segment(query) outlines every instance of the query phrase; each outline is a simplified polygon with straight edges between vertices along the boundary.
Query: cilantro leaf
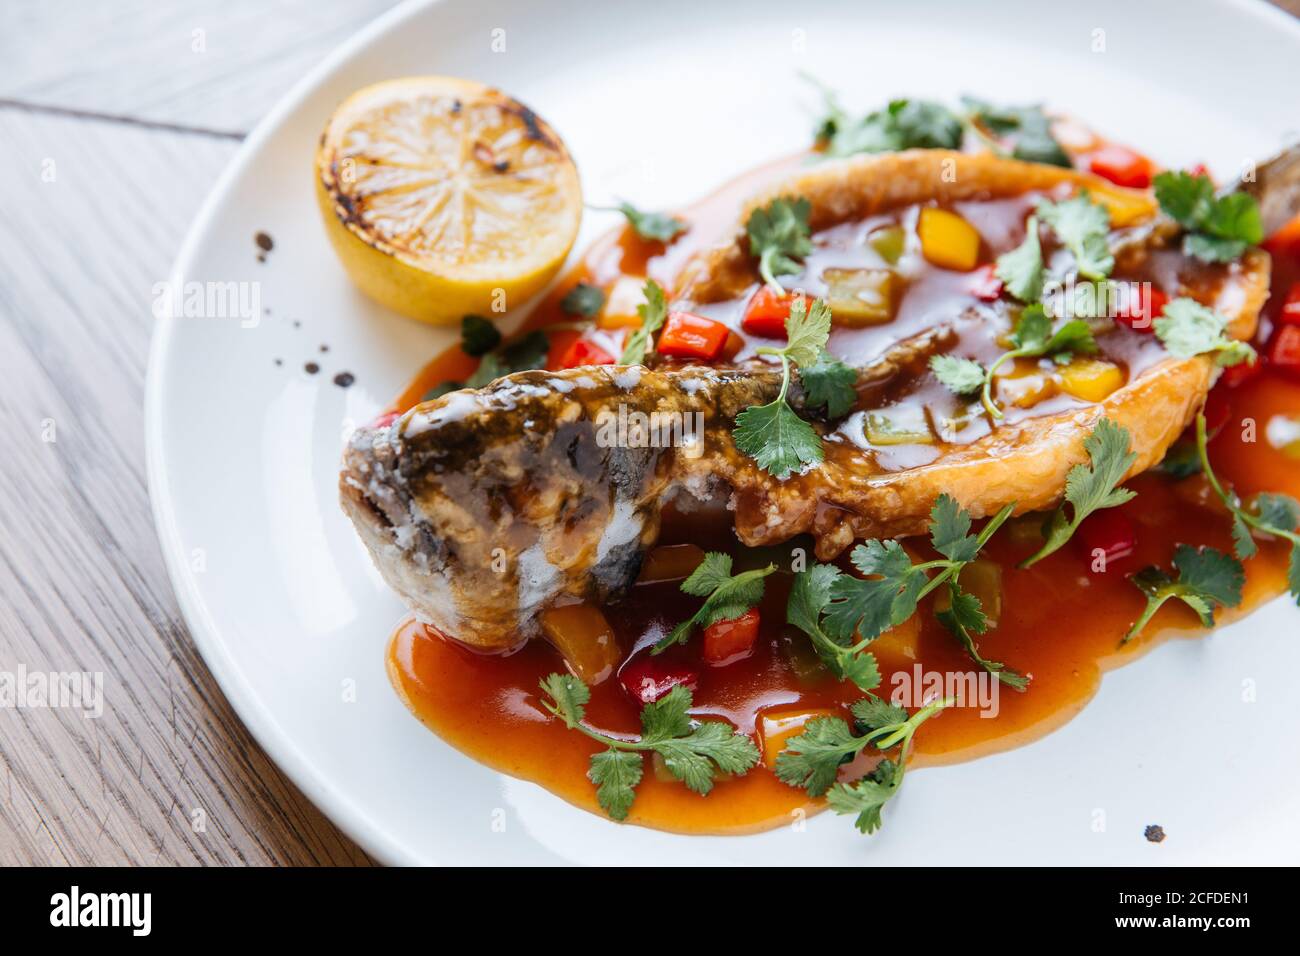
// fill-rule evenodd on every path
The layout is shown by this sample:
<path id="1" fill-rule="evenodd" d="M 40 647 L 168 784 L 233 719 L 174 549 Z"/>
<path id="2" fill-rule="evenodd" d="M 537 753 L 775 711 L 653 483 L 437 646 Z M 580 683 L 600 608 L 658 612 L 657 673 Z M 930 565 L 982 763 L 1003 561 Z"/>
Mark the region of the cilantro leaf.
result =
<path id="1" fill-rule="evenodd" d="M 865 578 L 841 575 L 829 585 L 830 600 L 822 625 L 829 636 L 838 643 L 848 643 L 856 633 L 861 648 L 888 629 L 902 623 L 915 612 L 920 598 L 957 576 L 965 565 L 971 561 L 1014 510 L 1014 503 L 1005 507 L 987 522 L 978 535 L 970 535 L 971 518 L 950 495 L 942 494 L 932 507 L 929 528 L 932 547 L 946 559 L 914 565 L 910 556 L 896 540 L 869 540 L 854 549 L 849 557 Z M 926 571 L 931 568 L 939 569 L 932 578 Z"/>
<path id="2" fill-rule="evenodd" d="M 801 267 L 800 261 L 812 251 L 811 234 L 809 223 L 811 204 L 806 198 L 783 198 L 775 198 L 765 206 L 752 210 L 746 225 L 750 253 L 759 259 L 759 272 L 765 282 L 772 288 L 784 291 L 775 275 L 797 273 Z"/>
<path id="3" fill-rule="evenodd" d="M 653 646 L 651 653 L 658 654 L 672 645 L 686 641 L 696 627 L 706 627 L 714 623 L 739 617 L 761 601 L 764 591 L 764 579 L 776 569 L 771 563 L 765 568 L 746 571 L 736 575 L 731 575 L 732 557 L 724 553 L 710 551 L 692 573 L 681 583 L 680 588 L 684 593 L 705 598 L 703 605 L 692 617 L 674 627 L 670 633 Z"/>
<path id="4" fill-rule="evenodd" d="M 987 628 L 987 620 L 981 603 L 976 596 L 965 591 L 951 579 L 948 584 L 949 592 L 949 605 L 946 610 L 936 610 L 936 617 L 958 640 L 974 663 L 1014 690 L 1023 691 L 1027 688 L 1030 678 L 1008 667 L 1003 663 L 987 659 L 980 654 L 973 636 L 983 634 Z"/>
<path id="5" fill-rule="evenodd" d="M 647 281 L 643 289 L 646 300 L 644 304 L 638 305 L 637 312 L 642 324 L 629 336 L 620 359 L 620 364 L 629 365 L 644 365 L 646 354 L 650 347 L 652 335 L 662 327 L 667 318 L 667 300 L 664 289 L 652 279 Z"/>
<path id="6" fill-rule="evenodd" d="M 1089 464 L 1076 464 L 1067 473 L 1065 502 L 1053 512 L 1046 526 L 1045 542 L 1040 550 L 1019 564 L 1021 568 L 1029 567 L 1057 550 L 1068 541 L 1083 520 L 1095 511 L 1120 505 L 1132 499 L 1136 493 L 1118 486 L 1138 456 L 1130 450 L 1130 436 L 1127 429 L 1103 417 L 1083 443 L 1090 460 Z M 1066 517 L 1066 502 L 1071 506 L 1070 517 Z"/>
<path id="7" fill-rule="evenodd" d="M 1230 262 L 1240 257 L 1248 246 L 1258 244 L 1263 238 L 1262 222 L 1256 200 L 1246 193 L 1236 192 L 1217 197 L 1209 177 L 1180 172 L 1159 172 L 1153 180 L 1156 197 L 1163 211 L 1187 230 L 1183 245 L 1184 253 L 1208 262 Z"/>
<path id="8" fill-rule="evenodd" d="M 604 291 L 600 287 L 579 281 L 560 301 L 560 308 L 568 315 L 591 318 L 599 314 L 604 305 L 606 298 Z"/>
<path id="9" fill-rule="evenodd" d="M 825 406 L 827 418 L 836 419 L 848 413 L 857 402 L 856 382 L 857 374 L 855 370 L 822 348 L 815 362 L 799 367 L 800 382 L 804 393 L 804 405 L 810 407 Z"/>
<path id="10" fill-rule="evenodd" d="M 763 406 L 753 406 L 743 411 L 737 416 L 734 437 L 738 448 L 755 459 L 758 466 L 779 479 L 784 479 L 804 466 L 820 464 L 823 459 L 823 451 L 820 437 L 810 424 L 799 417 L 783 399 Z"/>
<path id="11" fill-rule="evenodd" d="M 899 708 L 880 702 L 859 701 L 852 709 L 859 724 L 868 732 L 850 744 L 839 739 L 838 728 L 819 730 L 824 741 L 821 746 L 800 744 L 798 753 L 802 759 L 787 764 L 787 772 L 797 786 L 819 785 L 838 774 L 838 764 L 830 766 L 838 748 L 852 747 L 859 752 L 869 741 L 882 751 L 899 747 L 898 760 L 883 759 L 872 772 L 852 784 L 832 783 L 827 792 L 828 806 L 838 814 L 857 815 L 856 827 L 865 834 L 880 828 L 882 808 L 898 791 L 902 784 L 914 735 L 919 726 L 940 710 L 954 702 L 949 698 L 928 704 L 909 717 Z M 799 738 L 795 738 L 786 745 L 791 748 Z M 797 776 L 801 770 L 806 771 L 801 781 Z"/>
<path id="12" fill-rule="evenodd" d="M 1037 302 L 1042 294 L 1044 269 L 1041 246 L 1038 233 L 1038 221 L 1036 216 L 1030 215 L 1026 222 L 1026 235 L 1020 246 L 998 257 L 996 261 L 995 273 L 1012 296 L 1026 303 Z"/>
<path id="13" fill-rule="evenodd" d="M 1070 168 L 1072 164 L 1068 156 L 1051 133 L 1051 121 L 1040 105 L 996 107 L 986 102 L 963 96 L 963 103 L 970 121 L 978 124 L 997 136 L 1013 135 L 1012 155 L 1018 159 Z"/>
<path id="14" fill-rule="evenodd" d="M 982 365 L 970 359 L 944 354 L 931 356 L 929 367 L 941 384 L 959 396 L 968 396 L 979 392 L 983 386 L 986 372 Z"/>
<path id="15" fill-rule="evenodd" d="M 1175 551 L 1173 563 L 1178 573 L 1176 580 L 1158 567 L 1149 567 L 1131 576 L 1130 580 L 1147 596 L 1147 606 L 1121 641 L 1125 644 L 1141 631 L 1160 607 L 1171 598 L 1177 598 L 1193 609 L 1205 627 L 1213 627 L 1215 607 L 1220 606 L 1239 606 L 1245 577 L 1241 563 L 1231 556 L 1212 548 L 1196 548 L 1180 544 Z"/>
<path id="16" fill-rule="evenodd" d="M 962 144 L 963 128 L 960 118 L 941 104 L 929 101 L 902 99 L 893 100 L 883 109 L 872 112 L 855 121 L 850 119 L 831 94 L 824 91 L 828 110 L 817 131 L 819 141 L 825 143 L 825 154 L 830 157 L 842 157 L 860 153 L 875 153 L 917 148 L 957 149 Z"/>
<path id="17" fill-rule="evenodd" d="M 592 755 L 587 776 L 597 788 L 597 803 L 615 820 L 625 820 L 635 799 L 635 790 L 644 774 L 643 752 L 658 752 L 672 776 L 702 796 L 710 793 L 718 773 L 745 774 L 757 764 L 760 754 L 752 739 L 719 720 L 695 721 L 689 713 L 693 703 L 690 690 L 678 684 L 658 701 L 642 707 L 642 735 L 634 741 L 615 738 L 585 726 L 582 722 L 591 691 L 577 677 L 552 673 L 540 681 L 541 690 L 549 699 L 542 702 L 548 711 L 607 749 Z"/>
<path id="18" fill-rule="evenodd" d="M 572 675 L 552 673 L 541 681 L 541 689 L 554 701 L 554 707 L 550 708 L 556 715 L 561 717 L 571 729 L 577 726 L 585 717 L 585 705 L 590 701 L 590 690 L 582 681 Z"/>
<path id="19" fill-rule="evenodd" d="M 855 737 L 844 720 L 837 717 L 817 717 L 808 721 L 801 734 L 787 740 L 784 748 L 775 761 L 774 772 L 781 781 L 791 786 L 804 788 L 810 796 L 822 796 L 836 780 L 840 765 L 849 761 L 868 743 L 868 738 Z"/>
<path id="20" fill-rule="evenodd" d="M 866 579 L 842 575 L 833 582 L 830 590 L 831 600 L 823 625 L 831 636 L 843 640 L 850 640 L 856 632 L 862 640 L 873 640 L 886 630 L 900 624 L 915 612 L 921 590 L 928 581 L 926 574 L 913 566 L 911 558 L 896 540 L 872 539 L 854 548 L 850 559 Z"/>
<path id="21" fill-rule="evenodd" d="M 667 243 L 689 228 L 688 223 L 680 218 L 666 213 L 641 211 L 629 202 L 621 201 L 615 208 L 623 214 L 636 234 L 643 239 Z"/>
<path id="22" fill-rule="evenodd" d="M 787 622 L 803 631 L 810 639 L 816 652 L 823 663 L 837 679 L 848 680 L 865 692 L 872 692 L 881 682 L 881 676 L 875 656 L 863 646 L 852 645 L 846 640 L 833 638 L 822 628 L 821 617 L 830 601 L 832 584 L 842 573 L 832 565 L 815 564 L 807 570 L 796 574 L 788 598 L 786 618 Z"/>
<path id="23" fill-rule="evenodd" d="M 1170 354 L 1180 358 L 1188 358 L 1200 354 L 1213 353 L 1218 366 L 1228 366 L 1255 360 L 1255 351 L 1249 344 L 1229 337 L 1226 333 L 1229 319 L 1190 298 L 1181 297 L 1171 301 L 1165 306 L 1163 314 L 1154 320 L 1155 333 Z"/>
<path id="24" fill-rule="evenodd" d="M 967 563 L 974 559 L 980 548 L 980 542 L 977 536 L 969 534 L 972 523 L 971 515 L 960 507 L 956 499 L 946 493 L 939 496 L 932 507 L 928 528 L 933 548 L 952 562 Z"/>
<path id="25" fill-rule="evenodd" d="M 481 316 L 473 315 L 465 315 L 461 322 L 461 348 L 464 353 L 473 357 L 481 357 L 499 345 L 502 338 L 501 333 L 491 321 Z"/>
<path id="26" fill-rule="evenodd" d="M 1251 508 L 1243 506 L 1237 495 L 1226 490 L 1213 470 L 1208 457 L 1208 442 L 1205 416 L 1202 411 L 1196 418 L 1197 449 L 1202 471 L 1216 494 L 1232 514 L 1232 530 L 1235 551 L 1241 559 L 1255 555 L 1257 547 L 1252 536 L 1252 529 L 1287 540 L 1292 544 L 1288 567 L 1288 590 L 1300 606 L 1300 534 L 1296 531 L 1300 522 L 1300 503 L 1288 495 L 1269 493 L 1257 495 Z"/>
<path id="27" fill-rule="evenodd" d="M 817 362 L 828 340 L 832 316 L 831 311 L 824 300 L 816 299 L 809 308 L 806 298 L 799 296 L 793 302 L 785 323 L 787 345 L 779 350 L 791 361 L 801 368 Z"/>
<path id="28" fill-rule="evenodd" d="M 594 754 L 591 758 L 587 776 L 591 782 L 597 786 L 597 802 L 612 819 L 621 821 L 626 819 L 635 797 L 635 788 L 641 781 L 643 774 L 643 759 L 640 753 L 612 749 Z"/>
<path id="29" fill-rule="evenodd" d="M 790 382 L 792 363 L 802 369 L 820 362 L 829 333 L 831 313 L 823 300 L 815 300 L 810 308 L 803 297 L 796 297 L 786 321 L 787 345 L 781 348 L 761 346 L 757 353 L 776 355 L 782 361 L 783 375 L 779 395 L 769 404 L 747 408 L 737 415 L 733 437 L 738 448 L 755 459 L 759 467 L 782 480 L 801 467 L 820 464 L 824 455 L 821 438 L 813 427 L 795 413 L 786 400 Z"/>
<path id="30" fill-rule="evenodd" d="M 1098 280 L 1108 277 L 1114 265 L 1114 258 L 1109 249 L 1107 238 L 1110 224 L 1109 214 L 1105 206 L 1093 202 L 1085 189 L 1075 197 L 1059 202 L 1040 199 L 1037 208 L 1038 215 L 1053 231 L 1074 257 L 1079 274 L 1087 279 Z"/>
<path id="31" fill-rule="evenodd" d="M 860 729 L 865 731 L 882 730 L 891 730 L 905 724 L 909 716 L 905 709 L 878 697 L 868 697 L 855 702 L 851 705 L 850 709 Z"/>
<path id="32" fill-rule="evenodd" d="M 843 815 L 856 815 L 855 826 L 861 833 L 870 834 L 879 829 L 882 824 L 882 811 L 884 806 L 897 792 L 902 780 L 901 766 L 886 758 L 880 762 L 872 772 L 853 784 L 834 784 L 827 796 L 828 805 L 835 813 Z"/>

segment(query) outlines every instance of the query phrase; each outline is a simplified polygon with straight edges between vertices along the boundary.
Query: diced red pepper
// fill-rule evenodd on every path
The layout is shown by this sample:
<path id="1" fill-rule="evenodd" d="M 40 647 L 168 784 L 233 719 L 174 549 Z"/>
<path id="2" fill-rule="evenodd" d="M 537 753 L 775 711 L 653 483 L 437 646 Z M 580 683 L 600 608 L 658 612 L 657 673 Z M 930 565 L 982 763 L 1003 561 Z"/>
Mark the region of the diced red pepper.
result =
<path id="1" fill-rule="evenodd" d="M 616 358 L 597 345 L 587 340 L 580 338 L 574 341 L 568 348 L 561 359 L 560 367 L 565 369 L 586 366 L 612 364 L 616 364 Z"/>
<path id="2" fill-rule="evenodd" d="M 1104 555 L 1104 567 L 1108 573 L 1114 564 L 1134 554 L 1137 543 L 1137 533 L 1133 522 L 1117 509 L 1111 508 L 1094 512 L 1081 523 L 1078 530 L 1078 539 L 1091 569 L 1099 555 Z"/>
<path id="3" fill-rule="evenodd" d="M 1152 162 L 1144 156 L 1126 147 L 1117 145 L 1108 145 L 1091 155 L 1089 166 L 1091 172 L 1123 187 L 1145 189 L 1151 185 L 1154 168 Z"/>
<path id="4" fill-rule="evenodd" d="M 785 323 L 796 295 L 795 293 L 778 293 L 765 284 L 749 300 L 742 322 L 742 327 L 748 334 L 769 338 L 786 338 Z"/>
<path id="5" fill-rule="evenodd" d="M 1279 323 L 1286 325 L 1300 325 L 1300 281 L 1296 281 L 1291 285 L 1278 316 Z"/>
<path id="6" fill-rule="evenodd" d="M 1300 325 L 1283 325 L 1277 329 L 1270 345 L 1268 357 L 1270 365 L 1289 378 L 1300 380 Z"/>
<path id="7" fill-rule="evenodd" d="M 370 427 L 375 428 L 385 428 L 392 424 L 401 414 L 396 411 L 391 411 L 380 414 L 371 424 Z"/>
<path id="8" fill-rule="evenodd" d="M 1260 245 L 1274 257 L 1294 257 L 1300 260 L 1300 214 L 1285 224 L 1270 236 Z"/>
<path id="9" fill-rule="evenodd" d="M 1189 175 L 1195 178 L 1205 178 L 1210 179 L 1213 183 L 1213 178 L 1207 166 L 1203 163 L 1196 163 L 1186 171 Z"/>
<path id="10" fill-rule="evenodd" d="M 973 272 L 969 289 L 972 295 L 982 301 L 991 302 L 999 299 L 1003 290 L 1003 283 L 996 275 L 994 264 L 986 264 Z"/>
<path id="11" fill-rule="evenodd" d="M 717 622 L 705 628 L 703 636 L 702 656 L 705 661 L 715 666 L 724 666 L 748 654 L 757 640 L 760 622 L 760 613 L 755 607 L 736 618 Z"/>
<path id="12" fill-rule="evenodd" d="M 1207 439 L 1212 441 L 1227 423 L 1231 415 L 1231 403 L 1226 389 L 1216 387 L 1210 391 L 1203 409 L 1206 421 Z"/>
<path id="13" fill-rule="evenodd" d="M 1254 378 L 1264 369 L 1264 356 L 1260 356 L 1253 362 L 1242 362 L 1224 369 L 1215 387 L 1231 389 L 1239 387 Z"/>
<path id="14" fill-rule="evenodd" d="M 653 703 L 667 694 L 674 686 L 681 685 L 693 691 L 698 684 L 698 672 L 690 666 L 646 654 L 627 662 L 618 674 L 620 684 L 633 700 L 642 704 Z"/>
<path id="15" fill-rule="evenodd" d="M 1136 331 L 1147 333 L 1154 333 L 1154 319 L 1162 314 L 1169 300 L 1166 294 L 1147 283 L 1130 283 L 1127 288 L 1126 294 L 1122 296 L 1117 308 L 1116 321 Z"/>
<path id="16" fill-rule="evenodd" d="M 674 311 L 669 313 L 659 338 L 657 349 L 663 355 L 674 357 L 711 361 L 716 358 L 726 342 L 730 330 L 724 324 L 688 312 Z"/>

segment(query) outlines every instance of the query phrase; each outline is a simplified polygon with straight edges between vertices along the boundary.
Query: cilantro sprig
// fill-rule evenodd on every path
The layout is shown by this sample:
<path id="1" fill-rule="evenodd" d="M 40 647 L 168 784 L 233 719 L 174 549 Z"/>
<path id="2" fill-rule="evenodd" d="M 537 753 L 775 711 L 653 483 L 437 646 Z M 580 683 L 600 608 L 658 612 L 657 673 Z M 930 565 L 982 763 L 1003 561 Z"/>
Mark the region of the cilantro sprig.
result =
<path id="1" fill-rule="evenodd" d="M 776 569 L 774 564 L 732 575 L 732 556 L 719 552 L 709 552 L 698 566 L 680 585 L 680 589 L 687 594 L 705 598 L 703 605 L 687 620 L 676 625 L 671 632 L 653 646 L 651 653 L 658 654 L 676 644 L 686 642 L 696 627 L 703 628 L 720 621 L 739 617 L 761 601 L 764 591 L 764 579 Z"/>
<path id="2" fill-rule="evenodd" d="M 1142 630 L 1164 603 L 1172 598 L 1180 600 L 1195 611 L 1204 627 L 1212 627 L 1215 622 L 1215 608 L 1220 605 L 1234 607 L 1240 604 L 1245 576 L 1242 564 L 1231 556 L 1210 547 L 1197 549 L 1187 545 L 1178 545 L 1172 561 L 1178 577 L 1172 577 L 1160 567 L 1148 567 L 1130 577 L 1131 582 L 1147 596 L 1147 605 L 1120 642 L 1125 645 Z"/>
<path id="3" fill-rule="evenodd" d="M 1238 259 L 1249 246 L 1257 244 L 1263 240 L 1262 222 L 1256 200 L 1244 192 L 1234 192 L 1216 197 L 1213 185 L 1208 176 L 1179 172 L 1159 172 L 1153 180 L 1156 197 L 1163 211 L 1187 230 L 1183 243 L 1184 253 L 1207 262 L 1229 262 Z"/>
<path id="4" fill-rule="evenodd" d="M 1072 165 L 1069 157 L 1051 133 L 1051 120 L 1039 105 L 998 107 L 970 97 L 962 97 L 968 127 L 999 154 L 1007 152 L 1000 141 L 991 139 L 989 135 L 1014 138 L 1011 153 L 1017 159 L 1060 166 L 1068 168 Z"/>
<path id="5" fill-rule="evenodd" d="M 621 201 L 611 207 L 591 207 L 596 209 L 621 212 L 635 233 L 642 239 L 667 243 L 673 240 L 678 235 L 689 229 L 689 224 L 679 217 L 667 213 L 644 211 L 626 201 Z"/>
<path id="6" fill-rule="evenodd" d="M 1002 282 L 1007 292 L 1023 303 L 1037 303 L 1043 291 L 1044 265 L 1038 227 L 1038 218 L 1031 214 L 1026 221 L 1026 235 L 1020 246 L 998 257 L 995 266 L 995 273 Z"/>
<path id="7" fill-rule="evenodd" d="M 1256 351 L 1247 343 L 1227 336 L 1228 318 L 1212 310 L 1191 298 L 1181 297 L 1171 301 L 1165 305 L 1162 315 L 1153 321 L 1155 333 L 1168 352 L 1177 357 L 1186 358 L 1201 354 L 1213 354 L 1217 366 L 1229 366 L 1256 360 Z"/>
<path id="8" fill-rule="evenodd" d="M 865 639 L 855 642 L 851 636 L 838 635 L 832 636 L 823 629 L 821 619 L 831 601 L 831 587 L 841 574 L 839 568 L 826 564 L 815 564 L 806 570 L 795 575 L 787 603 L 787 622 L 803 631 L 810 639 L 814 649 L 825 666 L 837 679 L 850 681 L 863 691 L 870 693 L 880 685 L 882 678 L 875 656 L 867 648 L 872 639 Z"/>
<path id="9" fill-rule="evenodd" d="M 1019 568 L 1027 568 L 1053 553 L 1068 541 L 1086 517 L 1096 511 L 1121 505 L 1135 497 L 1136 493 L 1119 485 L 1138 456 L 1130 448 L 1130 434 L 1124 427 L 1107 418 L 1102 418 L 1083 443 L 1090 460 L 1088 464 L 1076 464 L 1067 472 L 1065 500 L 1052 514 L 1044 526 L 1045 541 L 1040 550 L 1019 564 Z"/>
<path id="10" fill-rule="evenodd" d="M 845 720 L 837 717 L 821 717 L 810 720 L 800 735 L 789 739 L 776 760 L 775 773 L 785 784 L 803 789 L 811 796 L 827 796 L 829 806 L 838 814 L 856 815 L 856 826 L 863 833 L 872 833 L 881 826 L 881 810 L 901 787 L 915 731 L 929 718 L 954 702 L 951 698 L 934 701 L 909 716 L 906 710 L 876 698 L 868 698 L 856 702 L 851 709 L 857 728 L 864 733 L 855 736 Z M 851 760 L 869 746 L 884 752 L 899 747 L 897 760 L 883 758 L 872 772 L 851 784 L 836 783 L 840 766 Z"/>
<path id="11" fill-rule="evenodd" d="M 1037 206 L 1038 217 L 1053 230 L 1061 242 L 1074 257 L 1078 273 L 1085 278 L 1098 281 L 1108 277 L 1114 266 L 1114 257 L 1110 251 L 1107 238 L 1110 225 L 1110 216 L 1105 206 L 1092 201 L 1086 190 L 1081 190 L 1075 197 L 1058 202 L 1041 199 Z"/>
<path id="12" fill-rule="evenodd" d="M 1015 502 L 1006 506 L 988 521 L 979 534 L 971 534 L 972 518 L 950 495 L 940 495 L 933 506 L 928 527 L 932 546 L 942 557 L 916 564 L 896 539 L 870 539 L 852 550 L 850 559 L 863 578 L 837 572 L 807 584 L 809 597 L 818 599 L 798 608 L 800 620 L 792 620 L 788 606 L 787 619 L 813 637 L 814 647 L 852 680 L 857 672 L 868 676 L 877 669 L 874 658 L 862 659 L 868 645 L 887 630 L 904 622 L 916 612 L 920 600 L 938 588 L 947 584 L 951 607 L 939 617 L 945 626 L 960 625 L 961 632 L 954 631 L 974 662 L 1016 689 L 1022 689 L 1028 681 L 1005 665 L 980 657 L 970 634 L 983 634 L 988 626 L 980 600 L 960 587 L 959 574 L 1015 510 Z M 821 613 L 818 637 L 806 626 L 818 624 L 806 612 L 814 608 Z"/>
<path id="13" fill-rule="evenodd" d="M 1004 412 L 993 398 L 992 389 L 997 372 L 1005 364 L 1021 357 L 1051 357 L 1060 362 L 1066 362 L 1076 352 L 1095 354 L 1098 348 L 1090 326 L 1083 319 L 1071 319 L 1054 330 L 1052 321 L 1041 304 L 1036 303 L 1025 308 L 1009 336 L 1013 347 L 1000 355 L 987 369 L 970 359 L 947 356 L 932 356 L 928 366 L 942 384 L 958 395 L 971 395 L 978 392 L 985 410 L 996 419 L 1004 418 Z"/>
<path id="14" fill-rule="evenodd" d="M 739 449 L 754 458 L 759 467 L 782 480 L 801 467 L 820 464 L 824 456 L 821 439 L 813 426 L 797 415 L 787 400 L 793 366 L 799 368 L 806 388 L 810 386 L 809 402 L 823 398 L 829 409 L 847 409 L 846 381 L 824 350 L 829 336 L 831 313 L 824 300 L 816 300 L 810 306 L 802 296 L 795 298 L 786 321 L 787 344 L 783 347 L 762 346 L 756 352 L 778 357 L 782 364 L 782 383 L 778 396 L 770 403 L 745 409 L 736 418 L 734 440 Z"/>
<path id="15" fill-rule="evenodd" d="M 664 325 L 667 315 L 667 299 L 664 289 L 651 278 L 642 289 L 646 302 L 637 306 L 637 312 L 642 324 L 633 331 L 625 344 L 620 360 L 620 364 L 629 365 L 644 365 L 646 354 L 652 343 L 652 336 Z"/>
<path id="16" fill-rule="evenodd" d="M 471 376 L 463 382 L 451 380 L 439 384 L 424 395 L 421 401 L 427 401 L 463 388 L 482 388 L 499 378 L 517 372 L 544 368 L 551 343 L 545 331 L 535 330 L 519 338 L 501 344 L 501 334 L 484 318 L 467 315 L 462 322 L 462 349 L 467 355 L 480 357 L 479 366 Z"/>
<path id="17" fill-rule="evenodd" d="M 1252 535 L 1253 530 L 1289 541 L 1291 545 L 1287 581 L 1290 594 L 1300 606 L 1300 532 L 1300 502 L 1288 495 L 1275 493 L 1258 494 L 1248 506 L 1234 493 L 1225 488 L 1211 467 L 1208 455 L 1208 441 L 1205 415 L 1199 413 L 1196 422 L 1197 450 L 1202 470 L 1215 493 L 1232 514 L 1232 532 L 1236 556 L 1243 560 L 1256 555 L 1257 546 Z"/>
<path id="18" fill-rule="evenodd" d="M 810 221 L 811 203 L 805 198 L 775 198 L 765 206 L 753 209 L 746 223 L 750 254 L 759 259 L 758 271 L 765 283 L 778 293 L 784 293 L 784 288 L 776 278 L 777 275 L 797 273 L 801 267 L 801 260 L 812 251 Z"/>
<path id="19" fill-rule="evenodd" d="M 759 759 L 759 750 L 751 738 L 735 731 L 730 724 L 720 720 L 694 721 L 688 713 L 693 703 L 691 692 L 681 684 L 672 688 L 662 699 L 644 706 L 641 712 L 642 733 L 635 741 L 613 737 L 585 726 L 585 708 L 590 699 L 590 688 L 573 675 L 553 673 L 539 682 L 545 696 L 542 705 L 571 728 L 608 747 L 592 756 L 587 777 L 597 786 L 597 802 L 614 820 L 625 820 L 635 799 L 635 789 L 643 777 L 643 753 L 658 752 L 671 775 L 697 794 L 708 795 L 718 774 L 744 774 L 754 767 Z"/>

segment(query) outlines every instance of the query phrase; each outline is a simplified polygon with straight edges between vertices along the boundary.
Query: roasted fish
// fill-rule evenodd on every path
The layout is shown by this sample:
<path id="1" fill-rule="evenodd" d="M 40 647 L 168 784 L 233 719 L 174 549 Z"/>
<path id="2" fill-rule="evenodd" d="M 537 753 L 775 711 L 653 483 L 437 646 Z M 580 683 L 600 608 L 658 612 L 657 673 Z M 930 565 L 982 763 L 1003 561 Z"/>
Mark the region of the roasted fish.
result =
<path id="1" fill-rule="evenodd" d="M 342 502 L 384 577 L 420 618 L 466 643 L 485 649 L 505 649 L 536 633 L 538 613 L 558 600 L 612 601 L 635 580 L 645 551 L 656 540 L 665 504 L 727 497 L 740 541 L 756 547 L 811 532 L 819 558 L 830 559 L 860 537 L 919 534 L 938 495 L 946 491 L 975 516 L 990 515 L 1013 500 L 1021 513 L 1057 505 L 1070 467 L 1086 459 L 1082 442 L 1103 416 L 1129 429 L 1137 473 L 1157 463 L 1200 408 L 1217 372 L 1210 357 L 1174 358 L 1149 337 L 1127 355 L 1128 381 L 1098 402 L 1058 400 L 927 443 L 901 458 L 856 439 L 850 428 L 807 415 L 825 438 L 825 462 L 781 481 L 761 469 L 732 440 L 735 418 L 744 408 L 772 401 L 782 383 L 778 368 L 751 354 L 724 366 L 603 366 L 519 373 L 420 404 L 388 426 L 356 430 L 346 448 L 340 482 Z M 1185 271 L 1169 229 L 1151 229 L 1158 213 L 1150 196 L 1068 170 L 979 155 L 923 150 L 825 163 L 783 184 L 771 194 L 807 197 L 814 231 L 830 230 L 915 204 L 995 203 L 1032 192 L 1060 196 L 1085 187 L 1109 208 L 1121 268 L 1154 270 L 1230 319 L 1229 334 L 1249 339 L 1268 290 L 1269 257 L 1255 250 L 1233 265 Z M 1010 325 L 1002 305 L 980 303 L 944 312 L 942 308 L 877 337 L 874 354 L 854 357 L 860 411 L 880 407 L 925 379 L 928 359 L 966 340 L 992 344 Z M 698 256 L 684 271 L 678 297 L 688 308 L 705 310 L 746 297 L 759 281 L 744 238 L 743 214 L 731 241 Z M 644 441 L 646 423 L 668 423 L 671 440 Z M 636 441 L 614 426 L 631 420 L 639 423 Z M 791 402 L 801 407 L 797 380 Z M 1131 230 L 1141 241 L 1123 242 Z"/>

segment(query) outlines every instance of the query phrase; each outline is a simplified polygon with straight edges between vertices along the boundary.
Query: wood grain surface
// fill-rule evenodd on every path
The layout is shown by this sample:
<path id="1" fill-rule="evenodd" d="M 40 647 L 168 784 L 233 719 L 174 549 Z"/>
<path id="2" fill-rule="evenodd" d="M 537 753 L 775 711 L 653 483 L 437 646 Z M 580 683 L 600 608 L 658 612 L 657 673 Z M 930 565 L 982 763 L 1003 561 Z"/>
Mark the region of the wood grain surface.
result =
<path id="1" fill-rule="evenodd" d="M 188 638 L 164 571 L 147 497 L 141 413 L 153 283 L 165 278 L 189 220 L 248 130 L 301 74 L 359 27 L 392 5 L 391 0 L 194 0 L 185 3 L 6 0 L 6 28 L 0 36 L 0 398 L 0 672 L 87 672 L 103 674 L 103 715 L 90 719 L 77 708 L 0 708 L 0 864 L 368 864 L 370 860 L 297 792 L 257 746 L 232 711 Z M 1300 14 L 1300 0 L 1283 0 L 1279 5 Z"/>

